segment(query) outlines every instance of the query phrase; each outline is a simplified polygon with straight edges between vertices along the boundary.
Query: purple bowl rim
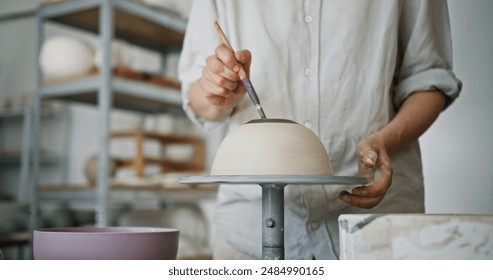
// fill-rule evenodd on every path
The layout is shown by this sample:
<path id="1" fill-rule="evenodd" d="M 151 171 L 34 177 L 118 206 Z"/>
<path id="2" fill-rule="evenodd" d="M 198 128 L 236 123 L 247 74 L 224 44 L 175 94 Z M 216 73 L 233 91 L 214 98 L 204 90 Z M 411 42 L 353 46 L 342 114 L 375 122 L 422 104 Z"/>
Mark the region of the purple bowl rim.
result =
<path id="1" fill-rule="evenodd" d="M 89 227 L 62 227 L 46 228 L 36 229 L 32 231 L 35 233 L 64 234 L 103 234 L 101 235 L 110 234 L 148 234 L 171 233 L 178 233 L 180 230 L 174 228 L 156 227 L 119 227 L 115 226 L 101 227 L 91 226 Z"/>

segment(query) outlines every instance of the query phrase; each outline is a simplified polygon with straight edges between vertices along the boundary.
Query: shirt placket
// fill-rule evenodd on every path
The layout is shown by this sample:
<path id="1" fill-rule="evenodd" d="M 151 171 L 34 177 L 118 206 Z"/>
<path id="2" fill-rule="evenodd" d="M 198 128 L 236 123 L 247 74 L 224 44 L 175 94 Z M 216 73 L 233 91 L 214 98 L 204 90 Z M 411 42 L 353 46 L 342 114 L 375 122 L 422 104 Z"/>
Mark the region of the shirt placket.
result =
<path id="1" fill-rule="evenodd" d="M 302 41 L 301 48 L 302 58 L 300 71 L 302 76 L 302 85 L 301 89 L 305 92 L 301 95 L 305 99 L 301 101 L 305 109 L 302 115 L 303 124 L 317 134 L 319 134 L 319 105 L 320 101 L 319 80 L 319 66 L 320 42 L 320 20 L 321 0 L 303 0 L 302 19 Z"/>
<path id="2" fill-rule="evenodd" d="M 304 119 L 304 125 L 319 135 L 320 131 L 319 123 L 320 113 L 320 76 L 319 72 L 320 50 L 320 36 L 321 20 L 320 13 L 322 4 L 320 0 L 305 0 L 303 3 L 302 54 L 301 69 L 303 77 L 302 81 L 304 93 L 304 98 L 305 110 L 303 115 Z M 304 197 L 307 216 L 305 221 L 306 230 L 312 245 L 313 253 L 319 257 L 328 257 L 333 248 L 327 246 L 328 242 L 319 242 L 322 240 L 327 240 L 330 238 L 327 231 L 326 218 L 327 201 L 324 195 L 319 194 L 324 192 L 322 185 L 318 185 L 303 186 Z"/>

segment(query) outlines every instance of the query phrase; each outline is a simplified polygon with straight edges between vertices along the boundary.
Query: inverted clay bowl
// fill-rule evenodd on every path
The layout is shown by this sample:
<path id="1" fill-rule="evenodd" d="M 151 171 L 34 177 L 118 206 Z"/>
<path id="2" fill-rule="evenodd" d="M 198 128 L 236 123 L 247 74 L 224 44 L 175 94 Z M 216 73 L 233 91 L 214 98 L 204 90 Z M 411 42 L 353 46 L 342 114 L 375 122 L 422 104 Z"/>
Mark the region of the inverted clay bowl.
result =
<path id="1" fill-rule="evenodd" d="M 34 230 L 33 245 L 34 258 L 38 260 L 165 260 L 176 259 L 178 247 L 178 243 L 179 231 L 175 229 L 165 228 L 123 227 L 69 227 L 65 228 L 54 228 Z"/>
<path id="2" fill-rule="evenodd" d="M 316 134 L 306 127 L 292 121 L 283 119 L 260 119 L 248 122 L 233 131 L 225 137 L 218 150 L 211 169 L 211 175 L 287 175 L 310 176 L 329 176 L 333 174 L 326 150 Z"/>

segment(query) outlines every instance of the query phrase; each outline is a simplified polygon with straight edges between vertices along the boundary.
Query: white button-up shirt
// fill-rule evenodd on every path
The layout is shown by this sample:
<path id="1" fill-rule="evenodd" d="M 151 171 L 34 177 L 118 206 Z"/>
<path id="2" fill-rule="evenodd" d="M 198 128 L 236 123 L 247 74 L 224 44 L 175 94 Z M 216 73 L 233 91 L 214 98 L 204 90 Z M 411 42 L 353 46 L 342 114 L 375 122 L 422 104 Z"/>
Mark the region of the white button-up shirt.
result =
<path id="1" fill-rule="evenodd" d="M 188 91 L 191 84 L 199 79 L 206 60 L 220 42 L 213 23 L 217 18 L 235 50 L 248 49 L 252 54 L 250 77 L 268 117 L 291 119 L 313 130 L 319 136 L 327 151 L 336 176 L 357 176 L 357 156 L 356 147 L 359 142 L 384 126 L 393 118 L 405 98 L 415 91 L 439 89 L 447 96 L 449 102 L 458 96 L 461 84 L 452 71 L 450 32 L 446 2 L 435 0 L 430 1 L 288 0 L 196 0 L 192 8 L 179 67 L 183 91 L 184 109 L 192 120 L 207 127 L 214 124 L 198 118 L 189 106 Z M 329 259 L 338 257 L 339 247 L 337 216 L 342 213 L 393 212 L 424 212 L 424 196 L 422 170 L 418 141 L 391 158 L 394 168 L 393 183 L 384 200 L 372 210 L 360 209 L 344 203 L 337 198 L 340 191 L 353 188 L 348 186 L 320 185 L 301 186 L 288 185 L 285 190 L 285 246 L 287 259 Z M 261 258 L 261 188 L 257 186 L 229 186 L 220 187 L 214 222 L 221 236 L 239 250 L 256 257 Z M 247 94 L 229 119 L 231 129 L 259 116 Z"/>

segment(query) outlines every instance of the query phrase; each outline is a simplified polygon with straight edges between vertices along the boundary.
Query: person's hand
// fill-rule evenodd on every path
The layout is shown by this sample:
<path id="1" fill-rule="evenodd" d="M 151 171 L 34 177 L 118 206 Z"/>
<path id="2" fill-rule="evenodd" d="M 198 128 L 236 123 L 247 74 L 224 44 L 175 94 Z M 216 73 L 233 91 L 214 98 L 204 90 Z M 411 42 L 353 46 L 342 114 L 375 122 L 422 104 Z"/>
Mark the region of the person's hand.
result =
<path id="1" fill-rule="evenodd" d="M 241 64 L 247 73 L 248 75 L 251 62 L 251 54 L 248 50 L 244 50 L 233 53 L 224 44 L 220 44 L 215 50 L 215 54 L 210 56 L 206 60 L 206 65 L 203 70 L 200 84 L 207 100 L 219 110 L 233 110 L 246 92 L 245 88 L 240 79 L 238 72 Z"/>
<path id="2" fill-rule="evenodd" d="M 360 156 L 358 163 L 360 176 L 366 176 L 369 180 L 369 184 L 364 186 L 360 186 L 353 189 L 351 193 L 344 191 L 339 194 L 339 199 L 347 203 L 357 207 L 370 209 L 379 204 L 383 199 L 392 182 L 393 168 L 388 153 L 381 142 L 374 138 L 370 137 L 362 141 L 358 144 L 358 152 Z"/>

